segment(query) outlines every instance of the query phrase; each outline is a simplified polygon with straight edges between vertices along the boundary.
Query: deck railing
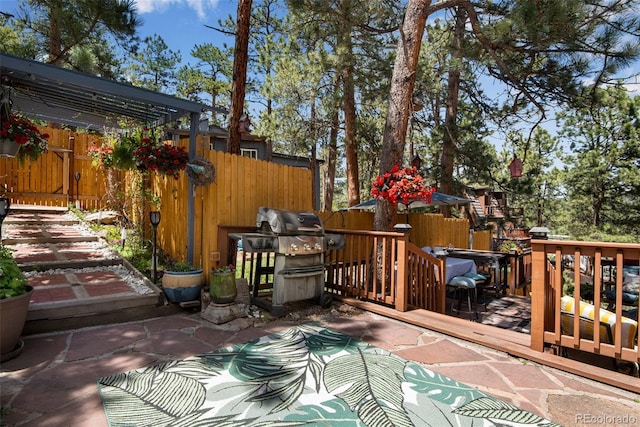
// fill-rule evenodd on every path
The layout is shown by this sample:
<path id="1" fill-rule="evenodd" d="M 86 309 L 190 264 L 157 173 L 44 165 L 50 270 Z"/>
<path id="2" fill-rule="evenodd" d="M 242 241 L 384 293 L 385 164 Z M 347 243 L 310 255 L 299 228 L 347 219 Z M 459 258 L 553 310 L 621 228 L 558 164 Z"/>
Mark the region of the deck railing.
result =
<path id="1" fill-rule="evenodd" d="M 509 292 L 516 295 L 521 290 L 526 297 L 526 291 L 531 282 L 531 274 L 532 270 L 531 259 L 531 251 L 528 247 L 524 252 L 515 256 L 510 256 L 509 261 L 508 279 Z"/>
<path id="2" fill-rule="evenodd" d="M 531 348 L 541 352 L 547 347 L 570 348 L 631 362 L 639 362 L 637 317 L 623 292 L 630 281 L 637 280 L 637 270 L 640 266 L 640 245 L 628 244 L 536 240 L 532 242 L 531 261 L 531 308 Z M 443 260 L 433 257 L 408 241 L 407 236 L 400 233 L 340 230 L 345 236 L 346 244 L 343 249 L 326 252 L 325 261 L 327 274 L 326 289 L 334 294 L 383 304 L 401 311 L 419 308 L 441 313 L 445 313 L 445 266 Z M 567 294 L 573 306 L 586 308 L 580 316 L 561 311 L 563 298 L 567 304 Z M 591 307 L 593 316 L 587 316 Z M 635 271 L 635 279 L 629 271 Z M 523 264 L 529 269 L 528 261 Z M 577 315 L 581 309 L 574 309 Z"/>
<path id="3" fill-rule="evenodd" d="M 533 240 L 532 245 L 532 296 L 531 348 L 542 352 L 547 346 L 574 349 L 631 362 L 640 362 L 640 353 L 638 349 L 637 308 L 637 292 L 634 317 L 633 305 L 624 291 L 637 284 L 640 255 L 640 245 L 595 242 Z M 565 305 L 562 311 L 563 295 Z M 568 310 L 569 305 L 574 308 Z"/>
<path id="4" fill-rule="evenodd" d="M 421 249 L 412 243 L 408 243 L 407 248 L 407 264 L 408 304 L 410 308 L 420 308 L 441 313 L 445 313 L 446 294 L 445 283 L 446 266 L 444 260 L 432 256 Z"/>
<path id="5" fill-rule="evenodd" d="M 411 308 L 421 308 L 444 313 L 445 300 L 444 279 L 444 262 L 429 255 L 408 241 L 408 236 L 400 233 L 388 232 L 358 231 L 341 230 L 335 231 L 345 235 L 346 244 L 343 249 L 328 251 L 325 257 L 327 275 L 326 286 L 327 291 L 340 296 L 356 298 L 379 303 L 392 307 L 399 311 L 405 311 Z"/>

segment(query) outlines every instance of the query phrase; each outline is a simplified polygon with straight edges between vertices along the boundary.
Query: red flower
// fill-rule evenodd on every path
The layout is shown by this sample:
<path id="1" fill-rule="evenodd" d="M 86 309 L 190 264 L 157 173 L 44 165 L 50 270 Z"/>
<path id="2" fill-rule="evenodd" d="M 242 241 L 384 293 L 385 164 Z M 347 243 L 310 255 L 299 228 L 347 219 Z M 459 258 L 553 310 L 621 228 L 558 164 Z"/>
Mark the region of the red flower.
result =
<path id="1" fill-rule="evenodd" d="M 427 185 L 426 181 L 417 172 L 416 167 L 408 168 L 410 167 L 401 168 L 396 164 L 391 170 L 375 178 L 372 184 L 372 195 L 376 198 L 389 200 L 392 204 L 402 203 L 408 206 L 412 201 L 421 200 L 429 202 L 434 189 Z"/>
<path id="2" fill-rule="evenodd" d="M 141 144 L 139 148 L 135 150 L 134 155 L 137 164 L 139 168 L 153 171 L 168 176 L 172 176 L 176 179 L 179 179 L 179 174 L 181 170 L 185 169 L 188 161 L 188 154 L 183 147 L 176 147 L 166 144 L 162 144 L 154 145 L 149 138 L 141 138 Z"/>
<path id="3" fill-rule="evenodd" d="M 28 118 L 15 114 L 10 114 L 1 121 L 0 132 L 1 137 L 14 140 L 20 147 L 17 156 L 22 160 L 27 157 L 35 161 L 42 153 L 47 151 L 47 141 L 50 135 L 40 133 L 39 129 Z"/>

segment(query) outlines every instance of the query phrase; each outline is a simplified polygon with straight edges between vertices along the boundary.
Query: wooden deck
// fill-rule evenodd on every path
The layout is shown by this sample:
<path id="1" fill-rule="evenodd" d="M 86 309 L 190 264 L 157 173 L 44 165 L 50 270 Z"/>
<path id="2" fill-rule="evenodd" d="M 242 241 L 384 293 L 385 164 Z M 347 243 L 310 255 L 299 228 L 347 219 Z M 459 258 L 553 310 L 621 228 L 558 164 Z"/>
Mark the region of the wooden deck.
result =
<path id="1" fill-rule="evenodd" d="M 375 303 L 367 302 L 352 298 L 345 298 L 335 297 L 350 305 L 377 314 L 478 344 L 524 359 L 543 365 L 558 369 L 633 392 L 640 393 L 640 381 L 634 377 L 574 360 L 554 355 L 548 351 L 540 352 L 530 348 L 531 342 L 530 335 L 512 331 L 422 309 L 418 309 L 402 312 Z"/>

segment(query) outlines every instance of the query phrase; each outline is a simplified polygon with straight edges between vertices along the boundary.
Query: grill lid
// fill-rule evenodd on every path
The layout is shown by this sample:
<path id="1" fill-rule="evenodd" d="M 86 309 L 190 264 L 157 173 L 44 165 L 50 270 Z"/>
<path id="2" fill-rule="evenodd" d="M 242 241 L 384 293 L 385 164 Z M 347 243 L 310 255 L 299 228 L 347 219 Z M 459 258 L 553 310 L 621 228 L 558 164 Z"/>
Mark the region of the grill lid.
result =
<path id="1" fill-rule="evenodd" d="M 323 225 L 321 220 L 317 215 L 312 212 L 303 212 L 275 209 L 264 207 L 260 207 L 257 214 L 256 223 L 258 228 L 261 232 L 285 235 L 312 234 L 310 235 L 323 235 L 324 231 Z"/>

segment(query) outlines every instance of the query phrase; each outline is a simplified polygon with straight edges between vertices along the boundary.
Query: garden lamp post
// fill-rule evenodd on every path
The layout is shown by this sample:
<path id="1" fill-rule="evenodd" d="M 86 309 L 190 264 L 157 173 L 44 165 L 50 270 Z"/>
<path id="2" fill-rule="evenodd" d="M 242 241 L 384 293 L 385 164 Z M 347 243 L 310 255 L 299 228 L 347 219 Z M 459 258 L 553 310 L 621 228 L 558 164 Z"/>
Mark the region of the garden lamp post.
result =
<path id="1" fill-rule="evenodd" d="M 159 224 L 161 219 L 161 215 L 159 211 L 150 211 L 150 222 L 152 226 L 154 231 L 153 236 L 153 255 L 152 264 L 153 274 L 152 279 L 153 277 L 153 283 L 156 284 L 157 278 L 157 258 L 156 254 L 157 248 L 157 228 Z"/>
<path id="2" fill-rule="evenodd" d="M 2 245 L 2 224 L 9 212 L 10 202 L 8 198 L 0 198 L 0 248 Z"/>
<path id="3" fill-rule="evenodd" d="M 75 205 L 76 209 L 80 209 L 79 192 L 79 182 L 81 178 L 81 174 L 80 172 L 76 172 L 74 176 L 76 183 L 76 192 L 75 196 L 76 198 Z"/>

